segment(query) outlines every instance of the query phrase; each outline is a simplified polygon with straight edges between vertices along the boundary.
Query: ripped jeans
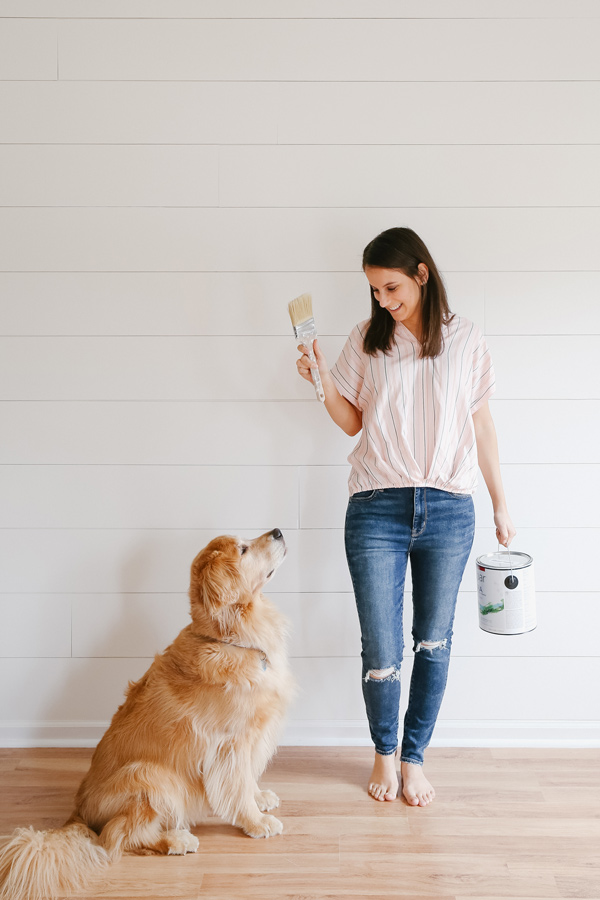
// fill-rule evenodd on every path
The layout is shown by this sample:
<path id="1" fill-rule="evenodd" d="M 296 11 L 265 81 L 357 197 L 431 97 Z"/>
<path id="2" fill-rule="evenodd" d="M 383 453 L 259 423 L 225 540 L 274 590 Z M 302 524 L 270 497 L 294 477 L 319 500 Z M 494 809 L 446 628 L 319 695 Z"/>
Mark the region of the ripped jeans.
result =
<path id="1" fill-rule="evenodd" d="M 425 750 L 431 739 L 446 686 L 451 650 L 452 629 L 458 591 L 473 542 L 475 518 L 472 497 L 427 487 L 391 488 L 354 493 L 350 498 L 346 515 L 345 536 L 346 553 L 354 590 L 361 630 L 362 650 L 362 688 L 371 735 L 377 754 L 388 755 L 395 753 L 398 746 L 400 691 L 400 667 L 403 656 L 403 598 L 407 562 L 410 556 L 412 576 L 414 662 L 401 748 L 401 761 L 422 765 Z"/>

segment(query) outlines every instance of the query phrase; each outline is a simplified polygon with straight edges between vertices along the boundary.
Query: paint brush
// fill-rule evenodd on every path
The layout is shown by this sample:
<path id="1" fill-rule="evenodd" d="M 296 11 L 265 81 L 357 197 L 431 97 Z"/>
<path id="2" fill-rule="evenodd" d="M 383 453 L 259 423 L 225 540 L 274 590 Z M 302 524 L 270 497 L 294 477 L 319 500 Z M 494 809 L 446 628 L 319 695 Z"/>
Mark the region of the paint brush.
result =
<path id="1" fill-rule="evenodd" d="M 316 362 L 313 346 L 317 333 L 312 308 L 312 298 L 310 293 L 304 293 L 290 302 L 288 308 L 295 335 L 307 350 L 307 354 L 312 362 Z M 318 367 L 311 369 L 311 376 L 315 389 L 317 398 L 322 402 L 326 402 Z"/>

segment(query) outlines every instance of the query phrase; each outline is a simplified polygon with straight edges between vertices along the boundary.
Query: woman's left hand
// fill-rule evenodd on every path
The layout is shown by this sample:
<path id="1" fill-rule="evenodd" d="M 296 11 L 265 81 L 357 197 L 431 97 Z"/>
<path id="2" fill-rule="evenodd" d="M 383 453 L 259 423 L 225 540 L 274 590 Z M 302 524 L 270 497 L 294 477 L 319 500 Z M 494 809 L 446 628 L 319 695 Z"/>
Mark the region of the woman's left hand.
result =
<path id="1" fill-rule="evenodd" d="M 508 547 L 516 534 L 516 530 L 508 513 L 509 512 L 502 510 L 504 511 L 499 511 L 494 514 L 494 520 L 496 527 L 496 535 L 498 542 L 504 546 Z"/>

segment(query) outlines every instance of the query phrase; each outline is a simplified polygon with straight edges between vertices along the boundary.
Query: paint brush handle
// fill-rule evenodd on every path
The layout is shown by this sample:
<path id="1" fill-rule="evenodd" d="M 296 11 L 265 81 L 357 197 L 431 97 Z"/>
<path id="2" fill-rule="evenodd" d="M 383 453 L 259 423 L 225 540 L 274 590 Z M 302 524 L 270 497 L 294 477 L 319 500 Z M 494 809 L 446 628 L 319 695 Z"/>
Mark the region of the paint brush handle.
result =
<path id="1" fill-rule="evenodd" d="M 325 394 L 322 385 L 320 373 L 317 364 L 317 368 L 311 368 L 311 377 L 314 385 L 317 398 L 320 402 L 325 402 Z M 306 347 L 309 358 L 312 362 L 317 363 L 313 348 L 314 340 L 309 341 L 303 341 L 304 346 Z"/>

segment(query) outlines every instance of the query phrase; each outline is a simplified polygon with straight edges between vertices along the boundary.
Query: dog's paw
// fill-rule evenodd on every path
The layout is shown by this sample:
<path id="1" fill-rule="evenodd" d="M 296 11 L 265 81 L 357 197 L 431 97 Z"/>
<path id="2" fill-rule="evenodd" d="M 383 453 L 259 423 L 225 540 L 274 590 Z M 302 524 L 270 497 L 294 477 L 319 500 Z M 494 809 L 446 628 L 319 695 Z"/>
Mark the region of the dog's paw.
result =
<path id="1" fill-rule="evenodd" d="M 169 855 L 184 855 L 188 853 L 196 852 L 199 846 L 199 841 L 197 837 L 184 829 L 179 829 L 166 832 L 166 839 L 169 847 L 168 852 Z"/>
<path id="2" fill-rule="evenodd" d="M 275 817 L 270 815 L 263 815 L 260 820 L 250 826 L 246 831 L 248 835 L 254 838 L 270 837 L 282 833 L 283 829 L 283 823 Z"/>
<path id="3" fill-rule="evenodd" d="M 279 798 L 273 791 L 267 790 L 262 791 L 258 791 L 255 798 L 258 807 L 261 812 L 264 812 L 278 807 L 280 802 Z"/>

